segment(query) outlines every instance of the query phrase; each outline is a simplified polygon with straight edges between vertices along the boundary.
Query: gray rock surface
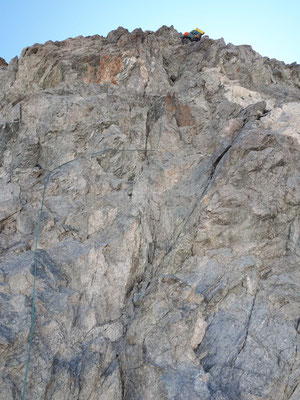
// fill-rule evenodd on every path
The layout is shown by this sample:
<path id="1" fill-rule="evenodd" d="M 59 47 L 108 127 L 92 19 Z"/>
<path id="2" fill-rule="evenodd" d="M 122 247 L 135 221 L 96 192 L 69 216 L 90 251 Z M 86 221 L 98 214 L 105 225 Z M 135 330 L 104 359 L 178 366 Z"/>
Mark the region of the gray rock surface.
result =
<path id="1" fill-rule="evenodd" d="M 0 399 L 9 400 L 21 399 L 31 322 L 34 244 L 46 175 L 51 171 L 45 197 L 38 248 L 34 336 L 25 399 L 66 400 L 181 400 L 296 400 L 300 398 L 299 314 L 300 306 L 300 66 L 262 57 L 249 46 L 236 46 L 204 36 L 200 43 L 182 46 L 177 30 L 163 26 L 156 32 L 118 28 L 107 36 L 78 37 L 60 42 L 49 42 L 24 49 L 21 56 L 0 67 Z"/>

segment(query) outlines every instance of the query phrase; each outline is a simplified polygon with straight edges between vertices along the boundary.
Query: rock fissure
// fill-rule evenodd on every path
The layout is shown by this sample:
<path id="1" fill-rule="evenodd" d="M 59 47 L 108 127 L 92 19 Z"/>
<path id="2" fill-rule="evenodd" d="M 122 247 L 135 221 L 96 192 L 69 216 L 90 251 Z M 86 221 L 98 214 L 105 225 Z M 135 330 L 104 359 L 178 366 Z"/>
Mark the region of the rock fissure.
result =
<path id="1" fill-rule="evenodd" d="M 240 353 L 244 350 L 247 340 L 249 334 L 249 330 L 252 316 L 253 311 L 255 307 L 255 303 L 257 295 L 257 291 L 254 296 L 253 300 L 249 314 L 247 322 L 245 329 L 244 337 L 243 337 L 242 341 L 239 346 L 239 351 L 238 349 L 237 357 L 238 357 Z"/>

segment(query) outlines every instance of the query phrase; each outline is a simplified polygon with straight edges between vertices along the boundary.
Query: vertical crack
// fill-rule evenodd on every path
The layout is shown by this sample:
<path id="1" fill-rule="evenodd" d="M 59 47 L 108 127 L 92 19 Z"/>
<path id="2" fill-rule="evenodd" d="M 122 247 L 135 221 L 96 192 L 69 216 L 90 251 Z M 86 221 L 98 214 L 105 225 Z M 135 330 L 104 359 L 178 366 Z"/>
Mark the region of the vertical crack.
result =
<path id="1" fill-rule="evenodd" d="M 120 380 L 121 388 L 121 399 L 124 400 L 126 399 L 125 382 L 125 376 L 123 370 L 121 366 L 121 363 L 119 363 Z"/>
<path id="2" fill-rule="evenodd" d="M 149 137 L 151 129 L 150 115 L 151 113 L 150 108 L 147 113 L 146 122 L 146 130 L 145 147 L 145 156 L 147 159 L 147 155 L 148 143 Z"/>
<path id="3" fill-rule="evenodd" d="M 295 366 L 298 354 L 297 339 L 297 337 L 299 333 L 298 328 L 299 330 L 300 319 L 300 317 L 297 322 L 295 339 L 295 350 L 293 359 L 290 369 L 288 373 L 288 378 L 291 377 L 292 374 Z M 288 385 L 288 379 L 287 381 L 284 393 L 286 397 L 287 400 L 291 399 L 291 398 L 295 392 L 300 382 L 299 377 L 298 375 L 298 379 L 296 381 L 289 390 Z"/>
<path id="4" fill-rule="evenodd" d="M 241 343 L 240 343 L 238 352 L 235 358 L 235 359 L 234 363 L 241 352 L 242 352 L 245 347 L 248 337 L 250 324 L 251 322 L 253 312 L 255 305 L 257 295 L 257 291 L 254 296 L 249 314 L 247 323 L 246 325 L 244 337 Z"/>

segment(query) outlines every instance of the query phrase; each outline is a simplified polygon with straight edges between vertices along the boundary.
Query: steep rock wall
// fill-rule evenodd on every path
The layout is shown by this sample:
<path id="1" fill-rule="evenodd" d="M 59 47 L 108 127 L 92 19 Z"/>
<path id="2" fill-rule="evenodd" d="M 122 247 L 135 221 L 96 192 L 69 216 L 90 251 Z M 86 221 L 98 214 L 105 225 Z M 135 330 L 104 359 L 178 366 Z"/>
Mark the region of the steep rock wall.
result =
<path id="1" fill-rule="evenodd" d="M 249 46 L 237 46 L 203 36 L 201 43 L 182 46 L 179 33 L 172 28 L 162 27 L 157 32 L 117 29 L 104 38 L 99 36 L 38 44 L 23 50 L 21 57 L 0 65 L 0 273 L 0 342 L 1 396 L 6 400 L 21 399 L 31 321 L 34 244 L 46 175 L 52 170 L 46 189 L 37 256 L 35 327 L 26 392 L 26 399 L 128 400 L 133 399 L 296 400 L 300 398 L 299 356 L 300 156 L 300 67 L 261 57 Z"/>

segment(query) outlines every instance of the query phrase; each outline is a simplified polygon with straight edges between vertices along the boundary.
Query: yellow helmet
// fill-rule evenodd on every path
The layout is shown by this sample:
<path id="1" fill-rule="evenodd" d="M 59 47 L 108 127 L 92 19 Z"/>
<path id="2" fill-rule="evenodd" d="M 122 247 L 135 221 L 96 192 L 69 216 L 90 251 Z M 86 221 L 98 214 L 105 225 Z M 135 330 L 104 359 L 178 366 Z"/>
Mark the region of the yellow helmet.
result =
<path id="1" fill-rule="evenodd" d="M 198 28 L 194 29 L 202 35 L 203 35 L 204 33 L 206 33 Z"/>

